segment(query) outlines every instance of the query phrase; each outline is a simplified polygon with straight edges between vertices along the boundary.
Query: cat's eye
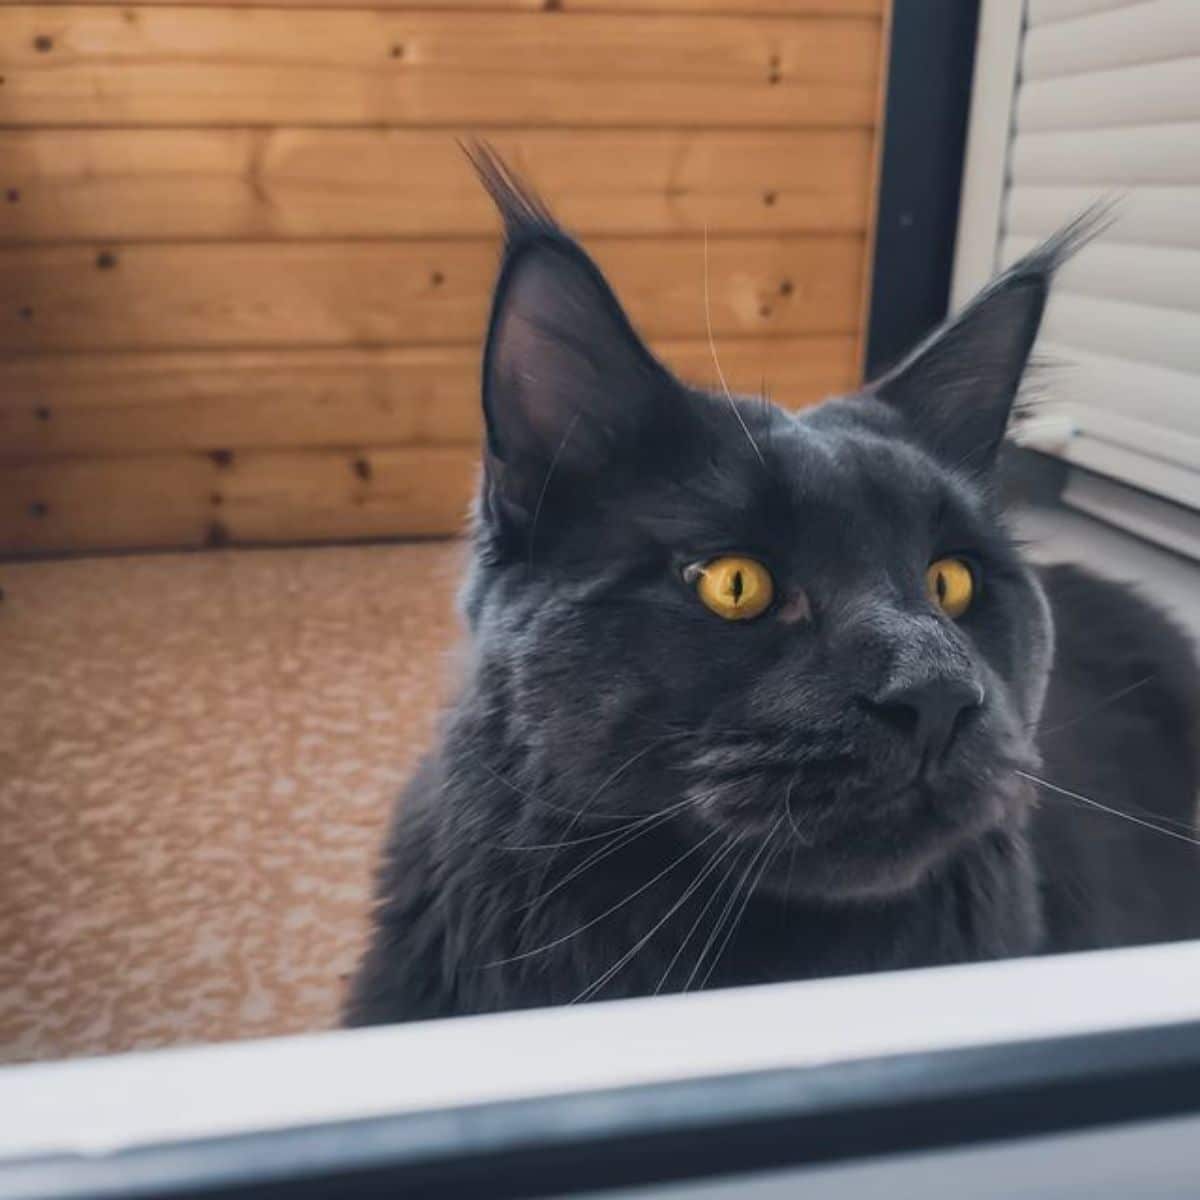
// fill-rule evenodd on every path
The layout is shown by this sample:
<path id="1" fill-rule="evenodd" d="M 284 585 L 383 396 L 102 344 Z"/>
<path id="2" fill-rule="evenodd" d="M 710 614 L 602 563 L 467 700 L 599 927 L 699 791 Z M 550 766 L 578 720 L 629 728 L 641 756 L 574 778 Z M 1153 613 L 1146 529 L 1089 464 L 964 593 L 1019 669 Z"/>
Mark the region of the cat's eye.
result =
<path id="1" fill-rule="evenodd" d="M 957 619 L 964 615 L 971 605 L 975 591 L 975 579 L 971 567 L 960 558 L 948 557 L 932 562 L 926 571 L 926 588 L 930 600 L 952 619 Z"/>
<path id="2" fill-rule="evenodd" d="M 751 558 L 739 556 L 722 556 L 701 564 L 697 564 L 685 571 L 685 578 L 695 584 L 697 595 L 705 606 L 718 616 L 730 621 L 749 620 L 759 616 L 770 606 L 774 593 L 772 576 L 765 566 Z"/>

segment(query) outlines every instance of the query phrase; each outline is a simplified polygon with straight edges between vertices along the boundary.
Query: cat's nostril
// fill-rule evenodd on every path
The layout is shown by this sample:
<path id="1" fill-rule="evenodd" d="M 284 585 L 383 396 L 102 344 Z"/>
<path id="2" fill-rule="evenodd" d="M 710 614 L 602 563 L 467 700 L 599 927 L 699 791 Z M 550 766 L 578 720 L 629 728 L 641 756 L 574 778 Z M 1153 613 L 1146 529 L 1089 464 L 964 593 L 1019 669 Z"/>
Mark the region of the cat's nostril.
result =
<path id="1" fill-rule="evenodd" d="M 868 706 L 879 718 L 904 735 L 913 738 L 926 761 L 933 761 L 943 756 L 957 735 L 982 705 L 984 698 L 983 689 L 974 681 L 940 678 L 924 680 L 887 687 L 868 702 Z"/>
<path id="2" fill-rule="evenodd" d="M 869 701 L 868 706 L 879 718 L 902 734 L 910 736 L 916 733 L 920 718 L 918 711 L 915 707 L 901 703 L 891 703 L 885 704 Z"/>

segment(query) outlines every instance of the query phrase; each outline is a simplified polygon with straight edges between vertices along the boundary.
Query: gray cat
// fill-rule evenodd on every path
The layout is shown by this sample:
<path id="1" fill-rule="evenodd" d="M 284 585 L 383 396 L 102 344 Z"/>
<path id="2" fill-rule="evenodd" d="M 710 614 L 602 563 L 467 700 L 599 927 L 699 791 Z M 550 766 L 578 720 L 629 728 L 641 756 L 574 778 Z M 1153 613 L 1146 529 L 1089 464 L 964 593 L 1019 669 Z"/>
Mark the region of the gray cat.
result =
<path id="1" fill-rule="evenodd" d="M 470 570 L 461 597 L 469 633 L 464 680 L 439 737 L 401 800 L 383 858 L 373 939 L 349 994 L 347 1023 L 364 1024 L 1193 936 L 1200 933 L 1200 860 L 1189 836 L 1197 787 L 1200 700 L 1193 649 L 1156 611 L 1127 591 L 1064 567 L 1038 575 L 1021 557 L 1000 520 L 994 476 L 997 455 L 1055 269 L 1088 232 L 1078 224 L 1014 266 L 890 374 L 858 393 L 794 415 L 763 401 L 700 392 L 678 381 L 644 347 L 594 263 L 488 150 L 474 158 L 508 228 L 483 365 L 486 440 Z M 1071 802 L 1045 782 L 1088 796 L 1176 832 L 1164 835 Z"/>

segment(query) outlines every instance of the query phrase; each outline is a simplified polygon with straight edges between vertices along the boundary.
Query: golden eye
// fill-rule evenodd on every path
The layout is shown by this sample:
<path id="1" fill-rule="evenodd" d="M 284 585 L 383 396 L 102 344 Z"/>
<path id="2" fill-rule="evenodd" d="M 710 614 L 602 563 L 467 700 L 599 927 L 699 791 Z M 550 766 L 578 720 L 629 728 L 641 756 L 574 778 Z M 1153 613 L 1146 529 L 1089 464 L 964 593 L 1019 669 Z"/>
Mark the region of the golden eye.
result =
<path id="1" fill-rule="evenodd" d="M 975 587 L 973 574 L 970 567 L 960 559 L 949 557 L 934 561 L 928 568 L 926 574 L 926 587 L 930 600 L 952 619 L 958 619 L 968 610 L 972 602 Z"/>
<path id="2" fill-rule="evenodd" d="M 692 569 L 691 576 L 696 582 L 697 593 L 706 607 L 719 616 L 729 621 L 750 620 L 760 615 L 770 606 L 773 596 L 773 581 L 769 571 L 760 563 L 750 558 L 726 555 Z"/>

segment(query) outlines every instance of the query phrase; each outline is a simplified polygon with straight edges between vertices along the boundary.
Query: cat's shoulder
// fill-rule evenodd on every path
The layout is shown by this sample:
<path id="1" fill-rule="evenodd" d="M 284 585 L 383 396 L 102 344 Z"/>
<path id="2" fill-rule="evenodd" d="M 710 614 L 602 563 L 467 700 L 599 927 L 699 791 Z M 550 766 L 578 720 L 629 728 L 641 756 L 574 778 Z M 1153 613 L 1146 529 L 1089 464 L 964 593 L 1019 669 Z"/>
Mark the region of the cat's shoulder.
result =
<path id="1" fill-rule="evenodd" d="M 1200 661 L 1194 641 L 1162 605 L 1148 594 L 1145 585 L 1117 581 L 1072 564 L 1057 564 L 1040 568 L 1038 572 L 1052 609 L 1055 625 L 1058 663 L 1063 666 L 1090 667 L 1112 675 L 1154 676 L 1200 713 Z"/>
<path id="2" fill-rule="evenodd" d="M 1154 810 L 1191 823 L 1200 779 L 1200 660 L 1191 637 L 1143 587 L 1114 581 L 1073 566 L 1053 566 L 1041 572 L 1054 617 L 1056 647 L 1039 742 L 1047 769 L 1056 781 L 1091 795 L 1098 789 L 1123 807 L 1123 798 L 1147 804 Z"/>

